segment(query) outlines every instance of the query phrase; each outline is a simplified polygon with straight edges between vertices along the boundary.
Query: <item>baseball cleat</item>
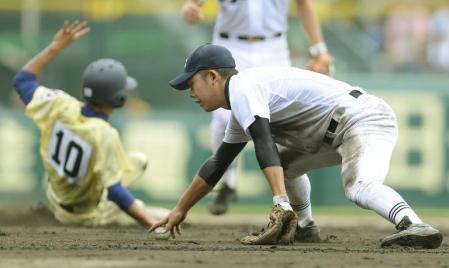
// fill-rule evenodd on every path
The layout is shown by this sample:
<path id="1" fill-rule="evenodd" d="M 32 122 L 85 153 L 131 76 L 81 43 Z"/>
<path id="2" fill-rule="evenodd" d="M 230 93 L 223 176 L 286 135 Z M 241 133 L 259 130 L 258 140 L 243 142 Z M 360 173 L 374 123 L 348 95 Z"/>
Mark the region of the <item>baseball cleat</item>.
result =
<path id="1" fill-rule="evenodd" d="M 442 234 L 436 229 L 425 223 L 415 224 L 412 223 L 406 215 L 397 226 L 398 232 L 384 238 L 381 243 L 381 247 L 397 246 L 401 246 L 417 248 L 423 248 L 430 249 L 437 248 L 441 245 L 442 241 Z"/>
<path id="2" fill-rule="evenodd" d="M 225 184 L 223 184 L 219 191 L 217 196 L 209 206 L 209 213 L 214 215 L 218 215 L 225 214 L 227 211 L 231 202 L 235 201 L 237 199 L 237 195 L 236 190 L 231 188 Z"/>
<path id="3" fill-rule="evenodd" d="M 295 238 L 295 242 L 308 243 L 317 243 L 321 242 L 320 233 L 320 229 L 318 225 L 315 221 L 311 221 L 309 224 L 301 228 L 301 227 L 297 226 L 296 229 Z"/>

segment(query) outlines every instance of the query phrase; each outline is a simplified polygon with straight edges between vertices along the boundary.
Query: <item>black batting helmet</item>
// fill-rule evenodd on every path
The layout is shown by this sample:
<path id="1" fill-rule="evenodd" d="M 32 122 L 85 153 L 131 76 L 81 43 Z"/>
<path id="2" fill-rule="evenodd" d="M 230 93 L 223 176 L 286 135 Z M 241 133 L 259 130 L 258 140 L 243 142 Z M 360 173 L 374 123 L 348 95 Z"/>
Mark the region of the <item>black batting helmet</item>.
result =
<path id="1" fill-rule="evenodd" d="M 127 75 L 126 69 L 119 61 L 112 59 L 99 59 L 89 64 L 84 71 L 82 80 L 83 82 L 82 94 L 85 100 L 96 104 L 110 106 L 116 108 L 122 107 L 127 99 L 127 90 L 135 89 L 137 86 L 137 81 L 133 78 Z"/>

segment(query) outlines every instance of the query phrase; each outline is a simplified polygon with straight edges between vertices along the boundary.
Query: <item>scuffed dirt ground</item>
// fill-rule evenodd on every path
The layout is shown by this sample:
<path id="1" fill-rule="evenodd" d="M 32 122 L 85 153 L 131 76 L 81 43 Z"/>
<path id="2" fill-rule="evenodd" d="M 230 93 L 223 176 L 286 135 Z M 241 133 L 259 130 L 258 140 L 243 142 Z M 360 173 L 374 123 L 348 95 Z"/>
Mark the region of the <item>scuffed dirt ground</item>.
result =
<path id="1" fill-rule="evenodd" d="M 139 226 L 123 227 L 114 226 L 98 228 L 90 228 L 59 225 L 45 208 L 39 206 L 20 213 L 0 212 L 0 267 L 170 267 L 315 267 L 449 267 L 449 245 L 447 241 L 449 234 L 449 219 L 434 217 L 425 219 L 443 232 L 444 240 L 441 248 L 434 250 L 420 250 L 405 248 L 381 249 L 378 241 L 393 231 L 393 227 L 377 215 L 351 216 L 333 216 L 319 215 L 315 217 L 321 226 L 323 242 L 316 244 L 296 244 L 289 246 L 243 246 L 237 241 L 240 237 L 265 225 L 265 215 L 230 215 L 217 217 L 199 214 L 189 216 L 190 224 L 183 229 L 183 235 L 174 240 L 163 241 L 157 240 L 147 234 L 145 229 Z"/>

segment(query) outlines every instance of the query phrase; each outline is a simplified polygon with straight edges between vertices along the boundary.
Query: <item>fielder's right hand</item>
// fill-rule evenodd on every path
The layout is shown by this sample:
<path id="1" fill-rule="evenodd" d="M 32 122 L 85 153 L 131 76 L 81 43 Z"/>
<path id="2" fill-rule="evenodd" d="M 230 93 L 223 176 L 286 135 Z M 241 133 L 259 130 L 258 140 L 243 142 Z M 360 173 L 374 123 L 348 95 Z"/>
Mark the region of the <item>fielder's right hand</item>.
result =
<path id="1" fill-rule="evenodd" d="M 184 220 L 187 214 L 188 213 L 175 209 L 171 211 L 169 215 L 158 222 L 152 225 L 153 226 L 149 229 L 149 233 L 154 231 L 159 227 L 165 225 L 165 232 L 170 232 L 171 237 L 175 239 L 175 230 L 178 235 L 181 235 L 180 226 L 180 225 Z"/>

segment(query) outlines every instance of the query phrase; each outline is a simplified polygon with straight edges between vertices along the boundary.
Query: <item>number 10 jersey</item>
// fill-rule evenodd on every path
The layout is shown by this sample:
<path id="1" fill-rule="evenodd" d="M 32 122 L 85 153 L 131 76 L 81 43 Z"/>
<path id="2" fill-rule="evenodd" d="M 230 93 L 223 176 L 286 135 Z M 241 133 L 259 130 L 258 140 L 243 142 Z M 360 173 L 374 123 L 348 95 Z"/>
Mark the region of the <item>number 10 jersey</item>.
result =
<path id="1" fill-rule="evenodd" d="M 105 188 L 117 183 L 132 171 L 126 154 L 121 143 L 118 132 L 106 120 L 95 117 L 87 117 L 81 114 L 82 103 L 61 90 L 53 90 L 40 86 L 34 93 L 33 98 L 26 108 L 26 115 L 32 118 L 41 131 L 40 144 L 40 154 L 46 170 L 49 175 L 49 182 L 60 204 L 69 204 L 81 206 L 94 207 L 98 203 Z"/>

